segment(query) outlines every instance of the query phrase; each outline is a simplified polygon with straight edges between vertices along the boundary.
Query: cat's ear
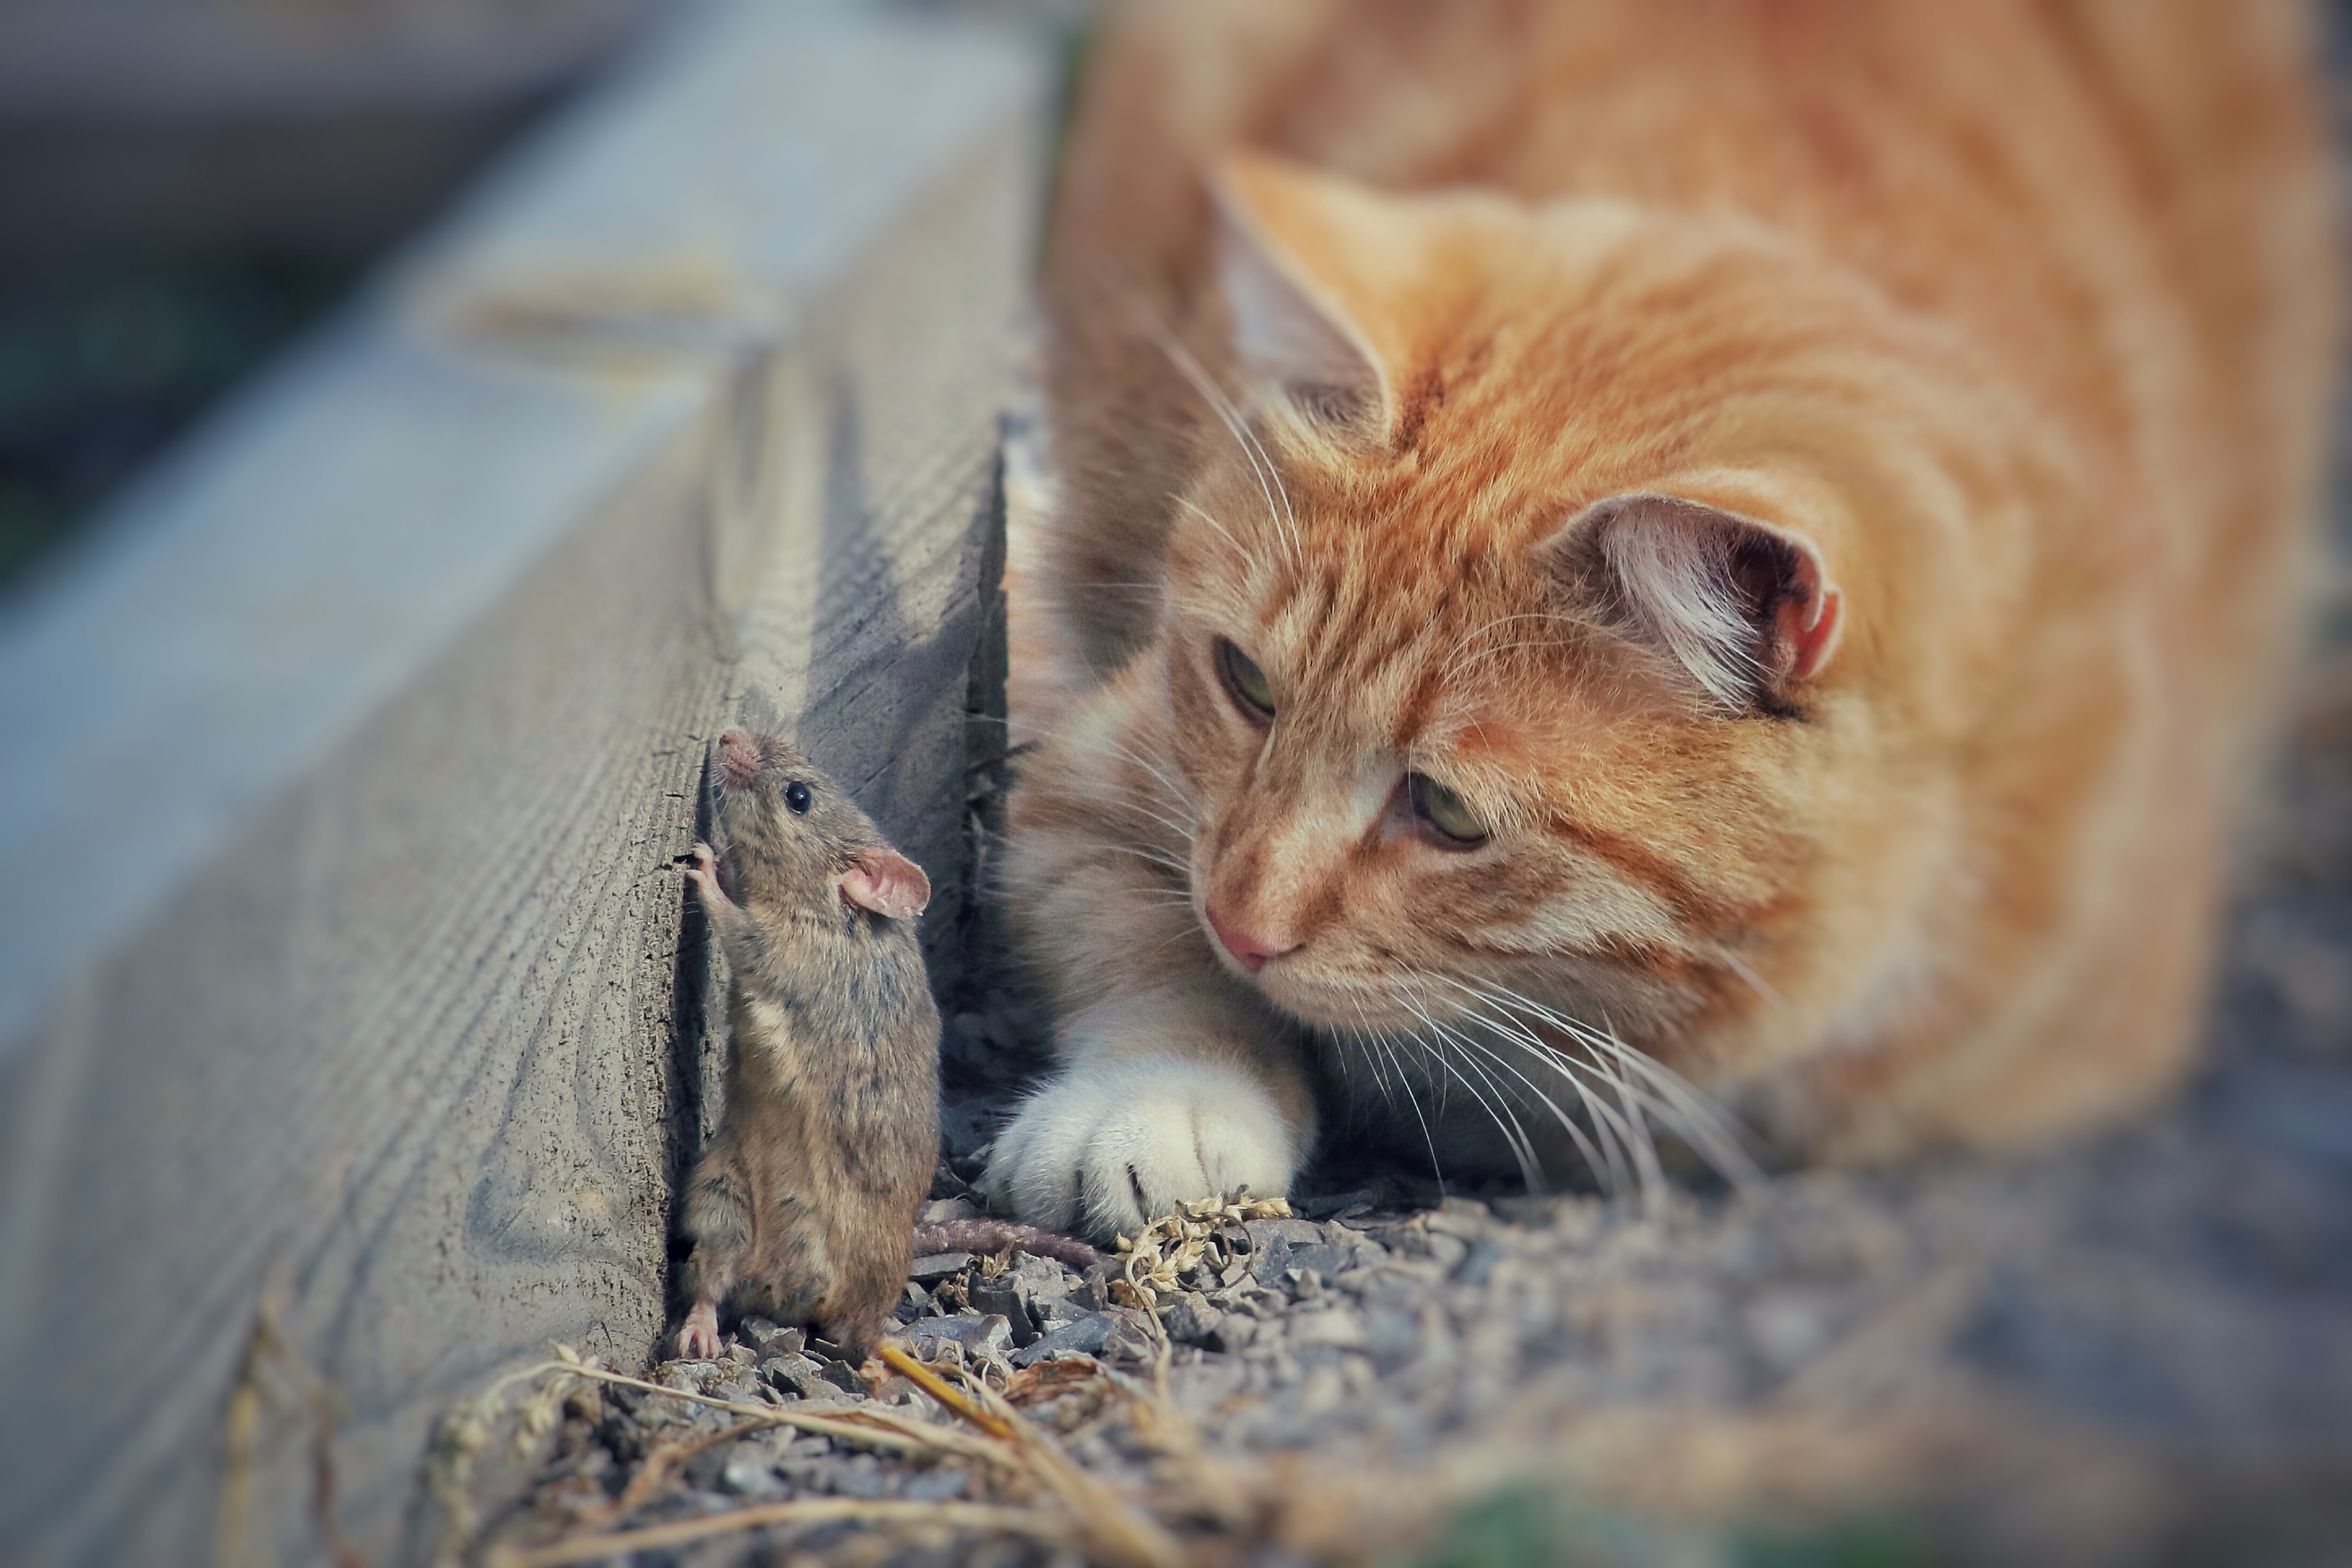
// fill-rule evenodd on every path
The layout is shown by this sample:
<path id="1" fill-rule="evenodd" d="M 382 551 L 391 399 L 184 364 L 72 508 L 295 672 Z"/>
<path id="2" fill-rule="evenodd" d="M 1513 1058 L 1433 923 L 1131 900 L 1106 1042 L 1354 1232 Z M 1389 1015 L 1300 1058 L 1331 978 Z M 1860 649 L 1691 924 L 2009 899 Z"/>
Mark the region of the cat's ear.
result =
<path id="1" fill-rule="evenodd" d="M 1349 232 L 1362 222 L 1362 194 L 1335 178 L 1253 155 L 1241 155 L 1221 162 L 1208 183 L 1213 218 L 1214 274 L 1230 317 L 1236 361 L 1256 380 L 1270 385 L 1317 423 L 1352 427 L 1373 434 L 1386 430 L 1391 406 L 1390 389 L 1377 352 L 1348 308 L 1345 252 L 1359 238 Z"/>
<path id="2" fill-rule="evenodd" d="M 1801 536 L 1704 503 L 1645 492 L 1611 497 L 1585 509 L 1546 547 L 1556 569 L 1603 618 L 1669 655 L 1698 687 L 1728 708 L 1777 708 L 1786 704 L 1790 686 L 1819 673 L 1833 651 L 1843 624 L 1843 599 L 1817 547 Z"/>

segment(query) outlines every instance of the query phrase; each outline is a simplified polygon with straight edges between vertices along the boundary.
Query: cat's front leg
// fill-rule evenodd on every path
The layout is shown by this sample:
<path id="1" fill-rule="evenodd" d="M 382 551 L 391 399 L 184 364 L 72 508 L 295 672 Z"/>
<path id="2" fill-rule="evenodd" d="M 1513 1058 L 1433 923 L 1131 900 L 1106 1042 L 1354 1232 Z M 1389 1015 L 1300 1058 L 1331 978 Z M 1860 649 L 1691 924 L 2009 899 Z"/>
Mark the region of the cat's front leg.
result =
<path id="1" fill-rule="evenodd" d="M 1316 1124 L 1312 1092 L 1295 1047 L 1276 1026 L 1216 991 L 1213 985 L 1197 990 L 1166 990 L 1104 998 L 1067 1019 L 1061 1033 L 1066 1067 L 1029 1098 L 998 1140 L 982 1186 L 994 1206 L 1032 1225 L 1101 1238 L 1134 1233 L 1182 1201 L 1248 1192 L 1256 1197 L 1284 1196 L 1312 1147 Z"/>

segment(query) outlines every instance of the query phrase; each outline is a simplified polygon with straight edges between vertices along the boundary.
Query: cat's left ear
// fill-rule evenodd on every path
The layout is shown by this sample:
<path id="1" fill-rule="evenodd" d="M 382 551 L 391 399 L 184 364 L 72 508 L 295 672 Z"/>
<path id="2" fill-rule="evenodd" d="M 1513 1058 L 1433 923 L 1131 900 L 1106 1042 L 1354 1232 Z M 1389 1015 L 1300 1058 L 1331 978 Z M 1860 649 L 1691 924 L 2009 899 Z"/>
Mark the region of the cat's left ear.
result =
<path id="1" fill-rule="evenodd" d="M 1730 709 L 1770 708 L 1786 700 L 1790 686 L 1815 675 L 1832 657 L 1843 626 L 1843 598 L 1819 549 L 1802 536 L 1716 507 L 1677 497 L 1643 493 L 1610 497 L 1586 508 L 1544 548 L 1555 572 L 1605 621 L 1666 654 L 1706 693 Z"/>
<path id="2" fill-rule="evenodd" d="M 1381 221 L 1376 198 L 1347 181 L 1259 155 L 1237 155 L 1221 162 L 1208 182 L 1213 217 L 1214 273 L 1230 318 L 1234 355 L 1244 369 L 1318 423 L 1380 434 L 1390 423 L 1391 390 L 1379 354 L 1349 306 L 1353 269 L 1349 257 L 1371 240 L 1362 230 Z"/>

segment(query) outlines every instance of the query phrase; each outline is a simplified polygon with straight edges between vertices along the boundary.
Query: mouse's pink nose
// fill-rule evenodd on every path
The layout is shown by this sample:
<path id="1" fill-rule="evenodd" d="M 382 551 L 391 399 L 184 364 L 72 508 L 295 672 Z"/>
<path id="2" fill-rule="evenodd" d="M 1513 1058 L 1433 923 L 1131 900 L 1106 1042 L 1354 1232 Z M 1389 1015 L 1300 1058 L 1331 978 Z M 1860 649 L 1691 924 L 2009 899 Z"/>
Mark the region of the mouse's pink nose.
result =
<path id="1" fill-rule="evenodd" d="M 1215 935 L 1225 948 L 1246 970 L 1255 974 L 1267 961 L 1296 950 L 1296 945 L 1279 946 L 1249 935 L 1220 915 L 1213 906 L 1207 910 L 1207 918 Z"/>
<path id="2" fill-rule="evenodd" d="M 748 731 L 731 728 L 719 737 L 720 781 L 723 787 L 737 789 L 750 789 L 757 780 L 762 763 L 758 743 Z"/>

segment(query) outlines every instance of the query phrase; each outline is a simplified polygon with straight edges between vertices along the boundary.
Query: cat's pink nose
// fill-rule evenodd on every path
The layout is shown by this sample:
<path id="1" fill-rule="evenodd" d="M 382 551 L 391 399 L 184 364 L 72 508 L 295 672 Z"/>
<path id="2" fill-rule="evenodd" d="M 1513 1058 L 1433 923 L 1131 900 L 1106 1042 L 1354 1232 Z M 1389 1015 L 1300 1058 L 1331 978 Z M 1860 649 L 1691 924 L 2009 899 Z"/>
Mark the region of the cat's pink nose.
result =
<path id="1" fill-rule="evenodd" d="M 1207 912 L 1207 918 L 1217 937 L 1231 955 L 1248 971 L 1255 974 L 1269 960 L 1294 950 L 1296 945 L 1286 946 L 1276 946 L 1248 935 L 1223 918 L 1212 906 Z"/>

